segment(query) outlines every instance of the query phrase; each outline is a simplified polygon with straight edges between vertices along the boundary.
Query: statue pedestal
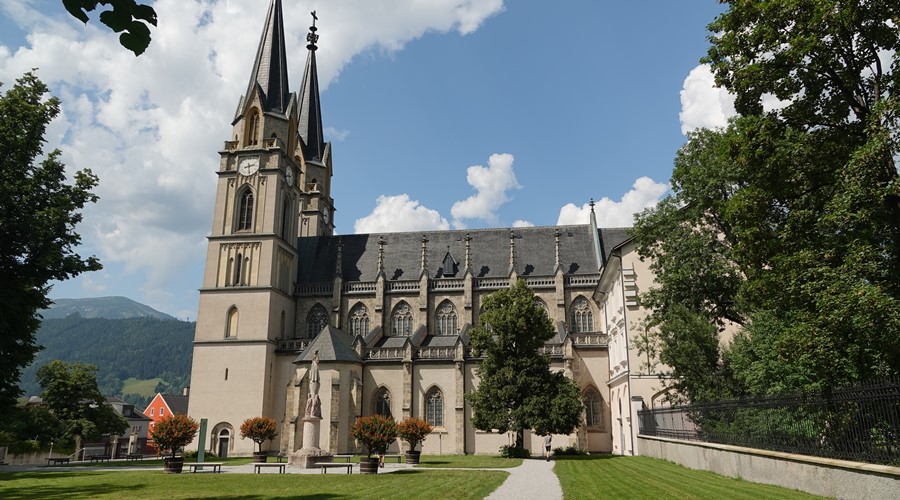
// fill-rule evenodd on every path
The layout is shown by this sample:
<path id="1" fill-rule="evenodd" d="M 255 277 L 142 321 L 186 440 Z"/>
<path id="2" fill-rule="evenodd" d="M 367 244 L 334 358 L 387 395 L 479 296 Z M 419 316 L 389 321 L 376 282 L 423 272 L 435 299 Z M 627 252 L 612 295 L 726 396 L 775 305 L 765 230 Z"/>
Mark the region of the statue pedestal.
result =
<path id="1" fill-rule="evenodd" d="M 303 418 L 303 447 L 291 454 L 288 464 L 293 467 L 312 469 L 316 463 L 332 461 L 332 454 L 319 448 L 320 425 L 323 418 L 319 417 L 308 416 Z"/>

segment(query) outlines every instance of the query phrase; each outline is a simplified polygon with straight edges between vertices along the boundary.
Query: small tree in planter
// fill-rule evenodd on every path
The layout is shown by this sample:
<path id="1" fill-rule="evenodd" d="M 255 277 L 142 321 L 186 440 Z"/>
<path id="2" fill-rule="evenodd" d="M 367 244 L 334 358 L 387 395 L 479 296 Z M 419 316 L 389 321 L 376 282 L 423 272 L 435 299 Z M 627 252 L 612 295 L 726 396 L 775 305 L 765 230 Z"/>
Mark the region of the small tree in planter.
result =
<path id="1" fill-rule="evenodd" d="M 167 473 L 181 473 L 183 465 L 183 458 L 176 456 L 177 450 L 189 444 L 197 434 L 200 424 L 194 419 L 186 415 L 176 414 L 170 414 L 156 422 L 150 432 L 150 436 L 158 449 L 164 452 L 171 450 L 171 456 L 166 459 L 164 469 Z"/>
<path id="2" fill-rule="evenodd" d="M 397 433 L 400 438 L 410 444 L 406 456 L 408 464 L 418 464 L 421 452 L 415 450 L 416 446 L 425 440 L 426 436 L 432 431 L 433 426 L 425 420 L 413 417 L 410 417 L 403 420 L 397 424 Z"/>
<path id="3" fill-rule="evenodd" d="M 381 455 L 385 453 L 388 447 L 397 437 L 397 426 L 393 418 L 380 415 L 374 415 L 370 416 L 357 418 L 351 429 L 351 434 L 354 438 L 365 446 L 367 450 L 367 467 L 363 467 L 363 462 L 361 462 L 360 469 L 360 473 L 377 473 L 377 459 L 373 460 L 372 453 Z"/>
<path id="4" fill-rule="evenodd" d="M 273 439 L 277 436 L 277 425 L 274 419 L 267 417 L 256 417 L 245 420 L 240 427 L 241 438 L 250 438 L 257 445 L 258 449 L 253 456 L 254 462 L 265 462 L 267 458 L 266 453 L 262 451 L 262 442 Z"/>

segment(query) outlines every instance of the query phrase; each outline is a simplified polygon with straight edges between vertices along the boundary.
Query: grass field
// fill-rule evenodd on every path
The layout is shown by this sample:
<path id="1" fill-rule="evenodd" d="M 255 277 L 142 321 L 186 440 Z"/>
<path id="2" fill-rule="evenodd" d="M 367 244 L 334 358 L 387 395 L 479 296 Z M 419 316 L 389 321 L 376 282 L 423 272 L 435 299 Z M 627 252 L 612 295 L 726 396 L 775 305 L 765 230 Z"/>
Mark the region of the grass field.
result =
<path id="1" fill-rule="evenodd" d="M 144 380 L 133 378 L 124 379 L 123 384 L 122 394 L 138 394 L 145 397 L 155 395 L 155 390 L 157 386 L 162 379 L 158 378 L 148 379 Z M 143 408 L 138 409 L 143 411 Z"/>
<path id="2" fill-rule="evenodd" d="M 554 469 L 561 483 L 566 499 L 608 498 L 613 499 L 642 499 L 655 500 L 661 498 L 686 499 L 753 499 L 811 499 L 820 497 L 775 486 L 765 485 L 725 477 L 709 472 L 692 470 L 672 463 L 645 457 L 627 457 L 604 455 L 559 457 Z"/>

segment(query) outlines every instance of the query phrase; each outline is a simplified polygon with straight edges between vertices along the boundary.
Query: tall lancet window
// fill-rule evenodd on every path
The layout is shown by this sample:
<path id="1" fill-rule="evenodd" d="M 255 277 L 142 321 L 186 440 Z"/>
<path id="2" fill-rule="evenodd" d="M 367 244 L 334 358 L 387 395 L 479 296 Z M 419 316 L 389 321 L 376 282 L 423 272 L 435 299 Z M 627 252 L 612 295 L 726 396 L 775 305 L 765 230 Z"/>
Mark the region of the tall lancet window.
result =
<path id="1" fill-rule="evenodd" d="M 369 318 L 367 308 L 362 304 L 358 304 L 350 311 L 349 318 L 350 333 L 353 335 L 364 335 L 368 333 L 369 329 Z"/>
<path id="2" fill-rule="evenodd" d="M 239 313 L 236 307 L 232 306 L 228 311 L 226 317 L 226 321 L 225 338 L 236 338 L 238 333 L 238 329 Z"/>
<path id="3" fill-rule="evenodd" d="M 315 338 L 325 327 L 328 323 L 328 315 L 326 310 L 321 304 L 317 304 L 309 313 L 307 317 L 307 338 Z"/>
<path id="4" fill-rule="evenodd" d="M 426 409 L 426 421 L 436 427 L 444 427 L 444 403 L 442 391 L 438 387 L 433 387 L 426 395 L 425 399 Z"/>
<path id="5" fill-rule="evenodd" d="M 412 327 L 412 310 L 406 302 L 402 302 L 395 307 L 391 316 L 391 332 L 392 336 L 410 336 Z"/>
<path id="6" fill-rule="evenodd" d="M 241 194 L 238 213 L 237 231 L 246 231 L 251 230 L 252 224 L 254 199 L 252 190 L 248 188 Z"/>
<path id="7" fill-rule="evenodd" d="M 578 297 L 573 303 L 571 311 L 571 324 L 570 326 L 573 333 L 586 332 L 593 332 L 593 315 L 588 301 L 583 297 Z"/>
<path id="8" fill-rule="evenodd" d="M 445 300 L 438 307 L 435 320 L 436 320 L 436 325 L 437 335 L 457 335 L 457 314 L 453 305 L 449 300 Z"/>
<path id="9" fill-rule="evenodd" d="M 375 405 L 375 414 L 388 417 L 392 416 L 391 407 L 391 398 L 390 393 L 387 388 L 383 387 L 376 392 Z"/>
<path id="10" fill-rule="evenodd" d="M 589 427 L 602 427 L 602 414 L 601 410 L 602 406 L 602 398 L 596 389 L 590 386 L 583 394 L 583 398 L 585 409 L 585 424 Z"/>
<path id="11" fill-rule="evenodd" d="M 255 108 L 250 111 L 247 117 L 247 128 L 246 145 L 259 145 L 260 112 Z"/>

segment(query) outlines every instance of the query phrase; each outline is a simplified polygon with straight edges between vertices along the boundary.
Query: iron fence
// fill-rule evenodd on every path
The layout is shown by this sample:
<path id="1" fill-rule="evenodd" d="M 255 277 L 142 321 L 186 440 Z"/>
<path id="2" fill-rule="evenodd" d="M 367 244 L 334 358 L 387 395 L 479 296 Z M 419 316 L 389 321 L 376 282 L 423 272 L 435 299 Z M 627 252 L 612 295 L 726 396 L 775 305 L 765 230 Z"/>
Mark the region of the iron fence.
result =
<path id="1" fill-rule="evenodd" d="M 701 441 L 823 457 L 900 466 L 900 380 L 892 379 L 818 392 L 753 398 L 641 410 L 638 414 L 641 434 L 676 439 Z"/>

